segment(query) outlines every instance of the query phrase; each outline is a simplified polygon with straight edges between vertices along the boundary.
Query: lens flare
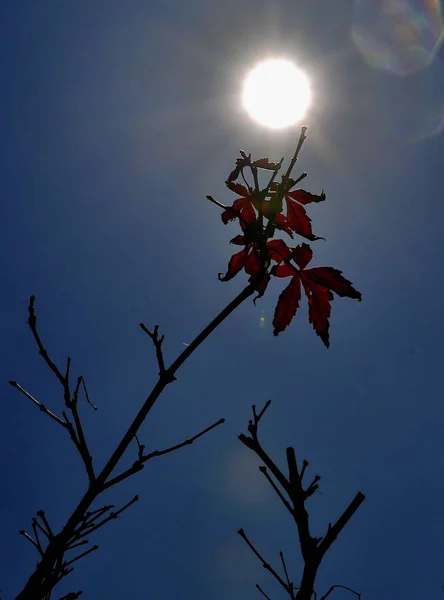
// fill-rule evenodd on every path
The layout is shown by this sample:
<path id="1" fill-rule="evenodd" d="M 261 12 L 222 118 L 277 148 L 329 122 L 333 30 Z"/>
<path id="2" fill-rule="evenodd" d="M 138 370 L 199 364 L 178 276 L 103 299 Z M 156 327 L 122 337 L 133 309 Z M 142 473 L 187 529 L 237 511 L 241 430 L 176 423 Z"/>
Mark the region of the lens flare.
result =
<path id="1" fill-rule="evenodd" d="M 356 47 L 370 66 L 402 76 L 408 75 L 419 71 L 430 65 L 437 53 L 444 36 L 443 31 L 443 19 L 440 0 L 355 0 L 355 6 L 351 37 Z"/>

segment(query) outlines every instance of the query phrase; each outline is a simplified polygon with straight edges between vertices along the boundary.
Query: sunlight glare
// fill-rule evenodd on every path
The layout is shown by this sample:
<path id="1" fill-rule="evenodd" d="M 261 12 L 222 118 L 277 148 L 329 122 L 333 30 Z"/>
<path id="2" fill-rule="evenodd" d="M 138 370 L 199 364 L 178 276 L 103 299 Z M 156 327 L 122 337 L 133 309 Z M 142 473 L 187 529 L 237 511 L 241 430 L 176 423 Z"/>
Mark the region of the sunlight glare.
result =
<path id="1" fill-rule="evenodd" d="M 245 81 L 242 97 L 242 103 L 249 116 L 266 127 L 277 129 L 288 127 L 300 121 L 308 109 L 311 99 L 311 94 L 309 82 L 306 76 L 291 61 L 280 59 L 273 59 L 260 64 L 249 73 Z"/>

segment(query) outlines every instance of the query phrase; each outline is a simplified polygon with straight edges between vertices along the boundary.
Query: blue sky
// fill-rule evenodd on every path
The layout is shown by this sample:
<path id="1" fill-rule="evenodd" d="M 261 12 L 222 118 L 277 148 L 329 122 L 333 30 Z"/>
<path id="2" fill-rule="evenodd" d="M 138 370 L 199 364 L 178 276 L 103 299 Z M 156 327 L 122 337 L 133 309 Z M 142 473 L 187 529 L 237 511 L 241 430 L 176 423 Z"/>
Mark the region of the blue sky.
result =
<path id="1" fill-rule="evenodd" d="M 368 498 L 326 557 L 318 581 L 319 593 L 336 583 L 350 586 L 371 600 L 441 598 L 444 579 L 444 479 L 442 371 L 443 224 L 442 181 L 443 136 L 437 132 L 444 107 L 444 50 L 437 53 L 429 67 L 418 71 L 413 47 L 426 23 L 432 35 L 438 25 L 420 2 L 394 2 L 406 33 L 404 45 L 386 44 L 380 19 L 365 9 L 365 0 L 203 2 L 108 0 L 66 2 L 18 0 L 1 5 L 1 181 L 0 262 L 1 394 L 0 445 L 2 540 L 0 555 L 0 587 L 6 600 L 15 597 L 36 563 L 32 548 L 16 533 L 43 507 L 55 528 L 61 525 L 85 487 L 82 467 L 63 432 L 6 383 L 14 378 L 56 412 L 62 410 L 61 392 L 38 355 L 25 322 L 29 294 L 35 294 L 41 334 L 56 361 L 71 355 L 75 374 L 83 374 L 98 412 L 82 410 L 97 464 L 102 464 L 154 383 L 157 372 L 153 349 L 137 323 L 160 324 L 165 336 L 165 355 L 170 361 L 244 286 L 243 274 L 225 285 L 217 280 L 232 252 L 228 242 L 238 229 L 222 225 L 217 208 L 205 200 L 206 193 L 228 203 L 233 197 L 223 184 L 241 147 L 257 157 L 291 155 L 299 129 L 271 132 L 249 121 L 239 105 L 242 76 L 258 61 L 271 55 L 292 57 L 312 78 L 314 103 L 305 123 L 310 127 L 299 165 L 307 173 L 306 190 L 327 193 L 327 201 L 310 209 L 315 232 L 327 239 L 316 243 L 313 264 L 339 267 L 363 294 L 362 304 L 339 298 L 332 303 L 331 348 L 327 351 L 313 332 L 303 307 L 288 330 L 275 339 L 270 325 L 281 282 L 274 282 L 256 308 L 248 301 L 196 352 L 153 410 L 141 436 L 148 450 L 172 445 L 225 416 L 227 423 L 188 449 L 149 463 L 144 471 L 110 493 L 107 502 L 124 503 L 139 492 L 141 502 L 97 535 L 100 551 L 83 562 L 59 591 L 85 589 L 85 598 L 258 598 L 257 582 L 275 599 L 283 596 L 235 532 L 242 526 L 271 562 L 282 548 L 296 580 L 301 565 L 293 524 L 257 470 L 258 462 L 236 438 L 246 428 L 251 404 L 274 400 L 263 428 L 264 444 L 283 466 L 286 445 L 295 445 L 297 457 L 310 460 L 310 473 L 323 475 L 321 491 L 309 504 L 317 536 L 340 514 L 359 489 Z M 357 50 L 363 35 L 370 43 Z M 267 326 L 258 327 L 263 310 Z"/>

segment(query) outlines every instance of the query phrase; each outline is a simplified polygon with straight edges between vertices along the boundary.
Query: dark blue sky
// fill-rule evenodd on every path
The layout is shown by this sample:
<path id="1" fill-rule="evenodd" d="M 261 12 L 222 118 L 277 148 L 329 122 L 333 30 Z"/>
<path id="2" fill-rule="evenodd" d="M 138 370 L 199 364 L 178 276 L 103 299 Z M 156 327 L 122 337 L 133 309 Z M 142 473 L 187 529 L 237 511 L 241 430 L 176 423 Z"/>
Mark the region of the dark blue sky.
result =
<path id="1" fill-rule="evenodd" d="M 153 348 L 137 323 L 160 324 L 166 336 L 165 353 L 170 361 L 245 284 L 244 274 L 225 284 L 216 280 L 234 249 L 227 244 L 238 228 L 221 224 L 218 208 L 204 200 L 207 193 L 226 203 L 234 198 L 223 185 L 240 148 L 275 159 L 292 154 L 299 128 L 271 133 L 248 120 L 238 103 L 242 77 L 259 59 L 282 55 L 296 60 L 312 79 L 314 102 L 306 121 L 309 135 L 298 166 L 309 174 L 305 187 L 316 194 L 324 187 L 328 202 L 309 209 L 315 232 L 327 239 L 316 243 L 313 264 L 339 267 L 363 294 L 363 303 L 337 298 L 332 305 L 331 347 L 327 352 L 310 327 L 304 307 L 288 330 L 275 339 L 270 325 L 281 282 L 274 282 L 256 308 L 248 301 L 196 352 L 153 410 L 141 436 L 148 450 L 173 445 L 223 416 L 228 423 L 191 447 L 156 461 L 108 496 L 107 501 L 123 504 L 138 491 L 142 501 L 96 536 L 102 550 L 83 562 L 59 591 L 85 589 L 85 598 L 238 598 L 257 599 L 256 581 L 274 598 L 283 597 L 235 531 L 242 526 L 271 562 L 284 549 L 296 580 L 300 562 L 295 529 L 257 469 L 258 462 L 236 439 L 248 422 L 251 404 L 274 400 L 263 428 L 264 442 L 283 465 L 287 444 L 310 461 L 310 473 L 323 475 L 321 492 L 310 501 L 315 534 L 321 535 L 360 489 L 368 498 L 325 559 L 317 584 L 320 593 L 336 582 L 353 587 L 370 600 L 441 598 L 444 579 L 444 474 L 442 370 L 443 302 L 443 137 L 437 133 L 444 108 L 444 53 L 439 51 L 428 69 L 416 70 L 424 56 L 431 56 L 430 39 L 439 28 L 434 13 L 425 14 L 425 3 L 405 0 L 390 3 L 399 11 L 388 15 L 389 2 L 371 2 L 382 17 L 365 10 L 365 0 L 258 1 L 32 1 L 16 0 L 0 7 L 1 81 L 1 215 L 0 252 L 2 287 L 0 302 L 2 407 L 0 425 L 2 544 L 0 554 L 0 587 L 6 600 L 15 597 L 36 563 L 34 551 L 17 533 L 43 507 L 55 528 L 61 525 L 85 487 L 83 470 L 65 434 L 6 383 L 14 378 L 55 411 L 62 410 L 61 392 L 37 353 L 25 322 L 29 294 L 36 293 L 40 330 L 56 361 L 72 355 L 74 373 L 84 375 L 98 414 L 84 408 L 84 418 L 98 464 L 102 464 L 157 378 Z M 386 40 L 388 17 L 398 20 L 402 35 Z M 424 55 L 414 51 L 415 44 L 425 45 Z M 258 327 L 263 310 L 267 326 Z"/>

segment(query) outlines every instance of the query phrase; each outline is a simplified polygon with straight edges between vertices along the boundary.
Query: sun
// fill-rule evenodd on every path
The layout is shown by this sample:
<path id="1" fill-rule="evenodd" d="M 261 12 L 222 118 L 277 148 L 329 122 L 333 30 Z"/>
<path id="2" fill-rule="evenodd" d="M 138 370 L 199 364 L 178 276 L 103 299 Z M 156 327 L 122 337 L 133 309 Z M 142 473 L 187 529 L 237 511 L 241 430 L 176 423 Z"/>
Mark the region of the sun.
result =
<path id="1" fill-rule="evenodd" d="M 282 59 L 272 59 L 264 62 L 255 67 L 247 76 L 244 85 L 242 96 L 242 103 L 249 116 L 266 127 L 277 129 L 288 127 L 300 121 L 306 113 L 311 101 L 311 92 L 308 79 L 305 74 L 296 67 L 291 61 Z"/>

